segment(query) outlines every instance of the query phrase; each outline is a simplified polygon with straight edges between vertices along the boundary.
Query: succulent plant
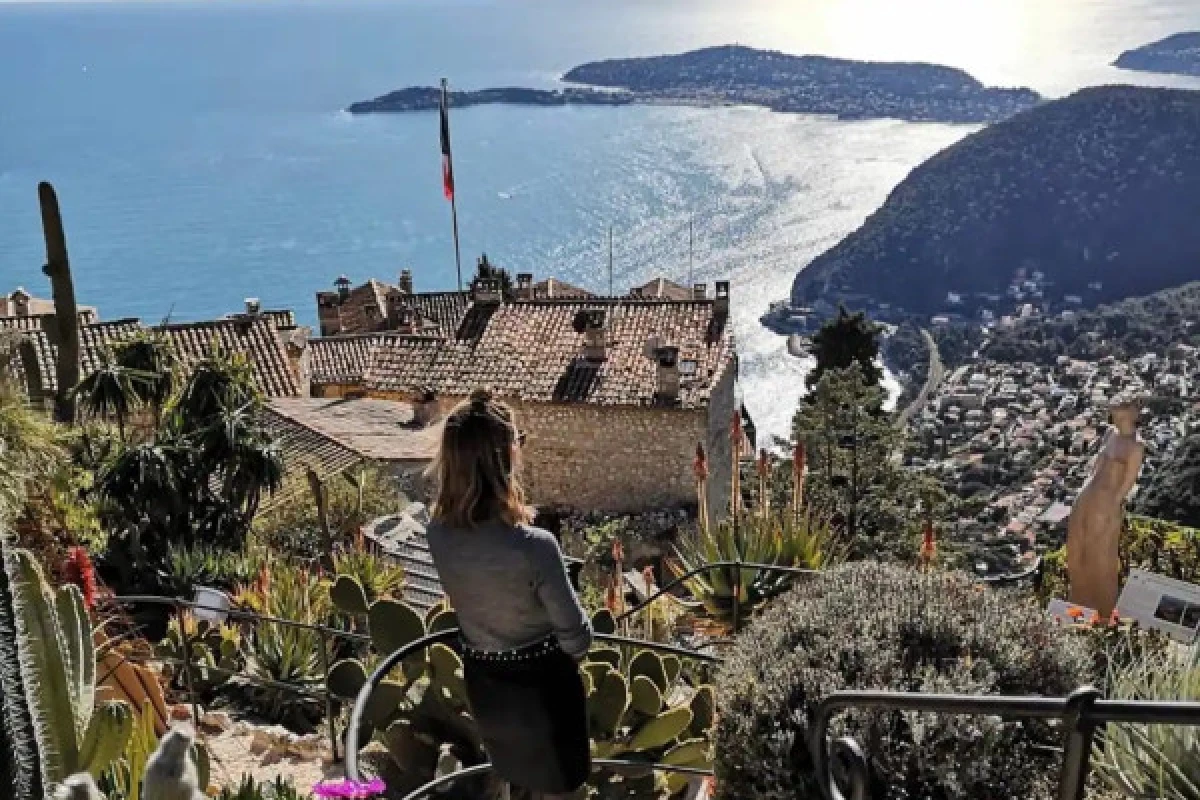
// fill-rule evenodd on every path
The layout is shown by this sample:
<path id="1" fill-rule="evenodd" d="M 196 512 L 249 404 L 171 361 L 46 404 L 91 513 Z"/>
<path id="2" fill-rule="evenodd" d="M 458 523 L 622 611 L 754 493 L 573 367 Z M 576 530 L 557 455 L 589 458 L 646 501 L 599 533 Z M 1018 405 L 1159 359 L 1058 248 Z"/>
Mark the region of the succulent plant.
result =
<path id="1" fill-rule="evenodd" d="M 71 584 L 52 592 L 30 553 L 18 549 L 5 558 L 16 619 L 17 646 L 28 706 L 40 755 L 42 785 L 55 788 L 71 774 L 86 772 L 98 777 L 121 753 L 133 731 L 133 716 L 128 705 L 121 702 L 96 702 L 96 658 L 92 628 L 79 588 Z"/>
<path id="2" fill-rule="evenodd" d="M 191 671 L 191 689 L 203 697 L 209 696 L 228 681 L 243 665 L 241 632 L 237 627 L 225 624 L 214 624 L 207 620 L 197 619 L 193 613 L 185 612 L 171 620 L 166 635 L 155 648 L 156 654 L 168 662 L 164 670 L 173 688 L 180 690 L 189 689 L 181 662 L 188 660 Z M 190 648 L 185 647 L 185 639 Z"/>

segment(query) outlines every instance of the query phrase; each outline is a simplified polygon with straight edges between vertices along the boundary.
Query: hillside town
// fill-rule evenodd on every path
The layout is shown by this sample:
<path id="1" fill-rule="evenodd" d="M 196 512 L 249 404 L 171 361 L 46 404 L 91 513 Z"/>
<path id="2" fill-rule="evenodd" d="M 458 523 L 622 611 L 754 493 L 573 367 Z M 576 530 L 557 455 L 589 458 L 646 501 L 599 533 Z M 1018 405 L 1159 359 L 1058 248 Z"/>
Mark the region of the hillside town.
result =
<path id="1" fill-rule="evenodd" d="M 1200 348 L 1178 343 L 1165 353 L 1146 353 L 1127 362 L 1109 355 L 1093 362 L 1062 356 L 1051 366 L 980 359 L 954 369 L 911 422 L 914 444 L 907 463 L 935 475 L 963 499 L 974 500 L 972 516 L 954 521 L 951 536 L 962 543 L 1003 548 L 1009 557 L 975 566 L 981 572 L 1032 564 L 1037 557 L 1063 545 L 1073 497 L 1084 483 L 1108 428 L 1108 409 L 1117 396 L 1146 400 L 1139 433 L 1147 445 L 1146 475 L 1171 459 L 1176 446 L 1200 425 Z"/>

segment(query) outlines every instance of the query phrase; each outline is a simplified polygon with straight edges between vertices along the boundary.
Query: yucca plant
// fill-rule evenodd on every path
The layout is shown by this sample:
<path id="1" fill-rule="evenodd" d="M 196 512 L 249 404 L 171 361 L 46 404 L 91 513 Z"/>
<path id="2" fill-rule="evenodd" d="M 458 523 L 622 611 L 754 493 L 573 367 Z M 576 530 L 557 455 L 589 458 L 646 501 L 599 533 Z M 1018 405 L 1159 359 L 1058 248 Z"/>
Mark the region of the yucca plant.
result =
<path id="1" fill-rule="evenodd" d="M 1200 728 L 1183 725 L 1147 725 L 1131 723 L 1110 723 L 1095 748 L 1094 761 L 1097 770 L 1114 789 L 1130 797 L 1152 797 L 1164 800 L 1200 800 Z M 1200 649 L 1193 647 L 1182 653 L 1176 650 L 1152 654 L 1113 671 L 1109 680 L 1109 698 L 1123 700 L 1177 702 L 1195 702 L 1200 699 Z"/>

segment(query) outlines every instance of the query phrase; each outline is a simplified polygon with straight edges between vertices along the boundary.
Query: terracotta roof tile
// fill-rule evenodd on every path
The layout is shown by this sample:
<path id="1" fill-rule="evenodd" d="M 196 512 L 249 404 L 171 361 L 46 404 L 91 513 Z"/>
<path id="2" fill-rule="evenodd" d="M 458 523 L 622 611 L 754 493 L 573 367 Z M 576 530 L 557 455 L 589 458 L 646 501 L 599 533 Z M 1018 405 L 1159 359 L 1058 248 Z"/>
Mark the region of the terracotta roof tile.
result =
<path id="1" fill-rule="evenodd" d="M 439 430 L 436 426 L 419 427 L 415 424 L 413 407 L 406 403 L 364 398 L 279 398 L 271 401 L 269 408 L 271 413 L 338 443 L 365 459 L 384 462 L 432 460 L 438 446 Z"/>
<path id="2" fill-rule="evenodd" d="M 309 370 L 312 384 L 348 384 L 361 383 L 372 354 L 379 342 L 386 338 L 384 334 L 363 334 L 314 338 L 308 341 L 310 356 Z"/>
<path id="3" fill-rule="evenodd" d="M 596 297 L 594 293 L 587 290 L 570 284 L 555 278 L 548 278 L 533 284 L 533 299 L 580 300 Z"/>
<path id="4" fill-rule="evenodd" d="M 400 304 L 415 311 L 419 318 L 415 331 L 445 336 L 452 335 L 470 304 L 469 293 L 456 291 L 446 292 L 406 293 L 397 287 L 375 279 L 369 279 L 366 283 L 351 289 L 344 300 L 340 299 L 337 292 L 317 292 L 318 306 L 338 306 L 340 330 L 341 334 L 362 334 L 388 331 L 396 327 L 389 317 L 389 303 Z"/>
<path id="5" fill-rule="evenodd" d="M 212 354 L 215 344 L 219 344 L 226 352 L 242 353 L 249 359 L 259 389 L 269 398 L 299 395 L 297 382 L 283 342 L 271 321 L 264 317 L 163 325 L 153 329 L 165 335 L 172 344 L 185 369 Z"/>
<path id="6" fill-rule="evenodd" d="M 56 363 L 58 351 L 45 330 L 27 331 L 23 336 L 26 355 L 32 355 L 39 378 L 34 379 L 29 374 L 28 365 L 24 367 L 26 379 L 25 388 L 31 399 L 37 400 L 52 395 L 57 389 Z M 81 354 L 81 374 L 85 376 L 99 367 L 104 349 L 112 344 L 133 337 L 142 328 L 137 319 L 125 319 L 80 326 Z"/>
<path id="7" fill-rule="evenodd" d="M 733 343 L 727 321 L 714 316 L 712 301 L 671 302 L 596 300 L 588 302 L 527 301 L 489 308 L 473 306 L 465 316 L 456 337 L 443 341 L 394 337 L 378 344 L 364 380 L 369 391 L 415 393 L 427 388 L 444 395 L 462 396 L 478 386 L 490 386 L 500 395 L 536 402 L 584 402 L 605 405 L 635 406 L 653 404 L 657 386 L 657 364 L 645 351 L 651 337 L 680 348 L 680 361 L 686 368 L 681 382 L 680 405 L 685 408 L 705 406 L 712 388 L 732 363 Z M 603 309 L 607 316 L 607 358 L 603 361 L 588 361 L 584 355 L 584 334 L 579 332 L 578 317 L 584 310 Z"/>
<path id="8" fill-rule="evenodd" d="M 337 441 L 274 412 L 269 407 L 261 414 L 261 422 L 283 453 L 285 474 L 282 488 L 272 496 L 263 499 L 260 510 L 265 512 L 293 498 L 310 491 L 306 470 L 311 468 L 322 478 L 338 474 L 362 462 L 363 458 L 357 453 Z"/>
<path id="9" fill-rule="evenodd" d="M 663 299 L 679 301 L 689 301 L 693 299 L 693 293 L 691 289 L 661 277 L 652 280 L 642 286 L 631 288 L 630 297 L 634 299 Z"/>

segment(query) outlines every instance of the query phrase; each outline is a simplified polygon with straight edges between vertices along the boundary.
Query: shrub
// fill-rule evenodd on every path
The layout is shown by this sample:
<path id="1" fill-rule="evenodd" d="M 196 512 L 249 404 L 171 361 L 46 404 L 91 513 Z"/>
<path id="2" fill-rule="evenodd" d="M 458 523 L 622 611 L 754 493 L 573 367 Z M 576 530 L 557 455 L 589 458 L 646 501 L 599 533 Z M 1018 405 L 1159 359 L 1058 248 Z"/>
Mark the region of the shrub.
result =
<path id="1" fill-rule="evenodd" d="M 858 689 L 1016 695 L 1064 695 L 1088 680 L 1090 661 L 1085 642 L 1057 630 L 1037 605 L 1016 592 L 988 590 L 963 575 L 858 561 L 825 571 L 777 599 L 742 636 L 718 676 L 717 783 L 725 800 L 820 797 L 806 743 L 813 714 L 820 701 L 838 689 Z M 1057 759 L 1034 745 L 1062 743 L 1044 723 L 1002 723 L 998 719 L 889 712 L 850 712 L 837 717 L 830 733 L 855 737 L 868 755 L 872 770 L 871 798 L 1050 798 Z"/>

